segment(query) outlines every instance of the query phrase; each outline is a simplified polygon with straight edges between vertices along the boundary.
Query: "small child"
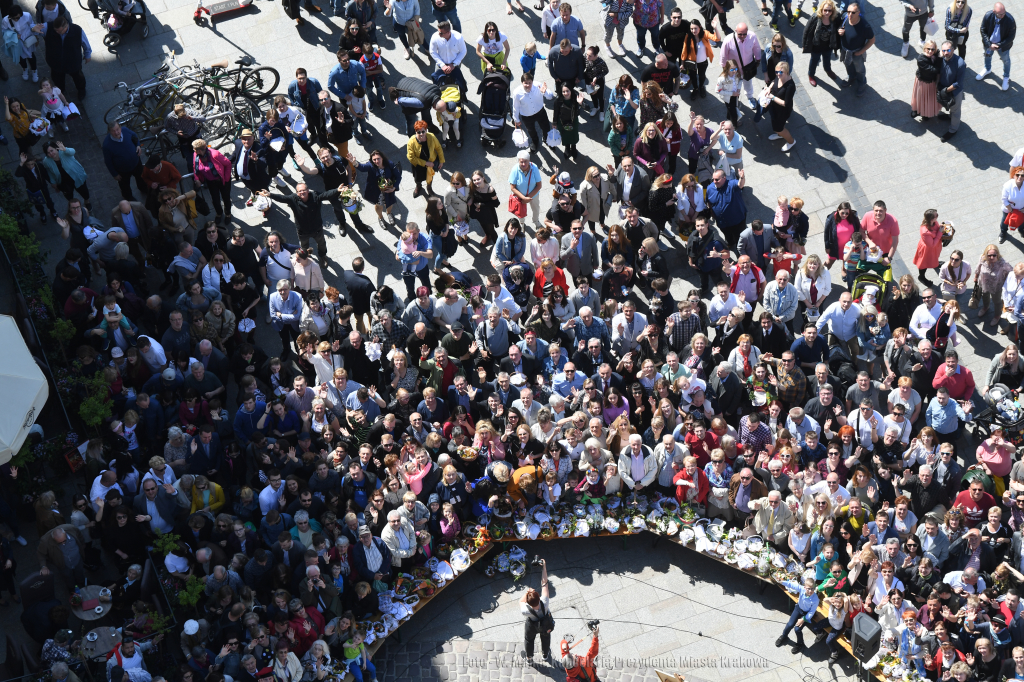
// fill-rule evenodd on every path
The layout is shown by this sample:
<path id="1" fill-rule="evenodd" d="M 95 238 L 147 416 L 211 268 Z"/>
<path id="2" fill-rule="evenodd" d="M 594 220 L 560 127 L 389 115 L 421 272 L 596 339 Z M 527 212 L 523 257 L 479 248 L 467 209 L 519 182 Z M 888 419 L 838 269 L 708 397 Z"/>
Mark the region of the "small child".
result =
<path id="1" fill-rule="evenodd" d="M 345 99 L 354 120 L 354 131 L 357 136 L 357 141 L 362 145 L 362 137 L 372 138 L 372 134 L 368 126 L 368 112 L 364 88 L 360 86 L 356 85 Z"/>
<path id="2" fill-rule="evenodd" d="M 426 531 L 421 531 L 417 533 L 418 553 L 421 558 L 417 558 L 416 563 L 419 565 L 425 565 L 433 555 L 434 550 L 433 535 Z"/>
<path id="3" fill-rule="evenodd" d="M 440 537 L 443 533 L 441 524 L 442 514 L 438 493 L 432 493 L 428 499 L 427 507 L 429 512 L 429 517 L 427 527 L 431 533 Z"/>
<path id="4" fill-rule="evenodd" d="M 400 251 L 399 256 L 403 273 L 415 273 L 415 265 L 420 258 L 412 256 L 416 250 L 417 240 L 413 233 L 408 228 L 409 225 L 415 225 L 415 223 L 408 223 L 405 231 L 401 234 L 400 241 Z"/>
<path id="5" fill-rule="evenodd" d="M 278 397 L 284 397 L 290 392 L 291 388 L 287 387 L 286 382 L 282 376 L 282 363 L 279 358 L 275 357 L 270 359 L 269 364 L 271 385 L 273 394 Z"/>
<path id="6" fill-rule="evenodd" d="M 350 639 L 346 640 L 343 646 L 343 653 L 347 669 L 353 676 L 356 682 L 377 682 L 376 670 L 364 645 L 365 631 L 361 629 L 357 629 Z"/>
<path id="7" fill-rule="evenodd" d="M 457 516 L 454 512 L 454 508 L 450 503 L 446 502 L 443 507 L 443 515 L 440 519 L 440 527 L 442 540 L 449 543 L 458 537 L 461 531 L 461 524 Z"/>
<path id="8" fill-rule="evenodd" d="M 562 491 L 562 487 L 557 481 L 557 475 L 555 471 L 549 470 L 545 475 L 544 483 L 541 487 L 542 498 L 546 504 L 554 506 L 560 500 Z"/>
<path id="9" fill-rule="evenodd" d="M 727 60 L 719 78 L 716 83 L 716 92 L 719 93 L 727 108 L 727 118 L 736 126 L 743 115 L 737 109 L 738 98 L 742 89 L 742 80 L 737 62 L 733 60 Z"/>
<path id="10" fill-rule="evenodd" d="M 878 357 L 883 352 L 888 341 L 891 336 L 887 321 L 887 317 L 884 312 L 880 312 L 872 305 L 863 305 L 859 326 L 858 334 L 863 351 L 860 358 L 866 362 L 868 372 L 873 378 L 875 363 Z"/>
<path id="11" fill-rule="evenodd" d="M 435 113 L 438 124 L 443 133 L 441 141 L 442 147 L 447 148 L 449 140 L 453 135 L 456 142 L 456 148 L 462 148 L 460 121 L 463 113 L 463 109 L 458 88 L 454 86 L 444 88 L 442 96 L 435 109 Z"/>
<path id="12" fill-rule="evenodd" d="M 844 265 L 844 279 L 848 287 L 852 288 L 855 279 L 857 275 L 857 265 L 859 261 L 866 258 L 866 245 L 862 232 L 854 232 L 851 237 L 850 242 L 845 246 L 843 255 Z"/>
<path id="13" fill-rule="evenodd" d="M 835 547 L 830 543 L 825 543 L 822 547 L 820 554 L 807 564 L 808 569 L 812 567 L 815 569 L 815 581 L 820 583 L 826 579 L 831 569 L 832 562 L 835 557 Z"/>
<path id="14" fill-rule="evenodd" d="M 790 531 L 789 540 L 790 547 L 800 562 L 806 563 L 808 556 L 810 545 L 810 531 L 806 524 L 798 521 Z"/>
<path id="15" fill-rule="evenodd" d="M 593 498 L 605 497 L 605 488 L 603 483 L 600 478 L 600 473 L 597 468 L 587 465 L 584 480 L 574 487 L 575 491 L 581 493 L 585 493 Z M 568 480 L 568 484 L 572 484 L 572 472 L 569 476 Z"/>
<path id="16" fill-rule="evenodd" d="M 779 196 L 777 200 L 778 204 L 775 213 L 773 223 L 773 227 L 778 231 L 784 231 L 788 226 L 790 216 L 788 200 L 786 196 Z"/>
<path id="17" fill-rule="evenodd" d="M 374 51 L 372 44 L 368 42 L 363 44 L 362 50 L 363 54 L 359 60 L 366 72 L 367 88 L 376 88 L 378 106 L 382 109 L 386 107 L 386 102 L 385 93 L 386 89 L 383 60 L 379 52 Z"/>
<path id="18" fill-rule="evenodd" d="M 39 93 L 43 98 L 43 104 L 41 108 L 41 113 L 52 122 L 60 122 L 63 130 L 69 131 L 65 116 L 62 111 L 64 107 L 70 107 L 69 103 L 62 93 L 60 89 L 52 85 L 48 78 L 45 78 L 40 81 L 40 88 Z M 54 126 L 49 126 L 49 133 L 50 137 L 54 137 Z"/>
<path id="19" fill-rule="evenodd" d="M 533 41 L 529 41 L 525 45 L 520 61 L 524 74 L 535 75 L 537 60 L 546 60 L 545 56 L 537 50 L 537 44 Z"/>
<path id="20" fill-rule="evenodd" d="M 789 272 L 791 276 L 791 280 L 795 279 L 793 276 L 794 269 L 799 265 L 799 261 L 803 259 L 801 254 L 786 252 L 784 247 L 773 247 L 771 259 L 774 265 L 774 272 L 777 273 L 782 270 Z"/>

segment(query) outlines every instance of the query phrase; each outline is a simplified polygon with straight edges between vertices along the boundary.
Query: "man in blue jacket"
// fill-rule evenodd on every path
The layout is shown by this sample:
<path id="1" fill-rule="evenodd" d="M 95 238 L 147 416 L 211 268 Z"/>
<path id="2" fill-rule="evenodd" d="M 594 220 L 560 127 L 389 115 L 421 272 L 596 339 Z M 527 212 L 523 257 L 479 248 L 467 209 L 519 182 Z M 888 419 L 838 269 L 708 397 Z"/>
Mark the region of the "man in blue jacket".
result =
<path id="1" fill-rule="evenodd" d="M 354 86 L 366 87 L 366 75 L 364 67 L 357 61 L 352 61 L 347 50 L 339 49 L 337 53 L 338 65 L 333 68 L 329 75 L 328 82 L 328 89 L 342 101 L 343 106 L 347 106 L 346 98 L 351 92 Z"/>
<path id="2" fill-rule="evenodd" d="M 991 10 L 984 15 L 981 25 L 981 37 L 984 49 L 984 69 L 977 74 L 976 79 L 980 81 L 991 71 L 993 53 L 998 52 L 1003 65 L 1003 71 L 1002 90 L 1008 91 L 1011 62 L 1009 53 L 1015 37 L 1016 25 L 1013 16 L 1007 12 L 1002 2 L 996 2 Z"/>
<path id="3" fill-rule="evenodd" d="M 712 184 L 706 190 L 707 203 L 715 218 L 716 224 L 730 246 L 735 249 L 738 243 L 739 237 L 746 224 L 747 210 L 742 195 L 742 190 L 745 184 L 745 175 L 743 170 L 738 171 L 738 180 L 729 179 L 721 169 L 714 171 Z"/>
<path id="4" fill-rule="evenodd" d="M 136 185 L 145 198 L 146 191 L 142 176 L 143 166 L 139 156 L 141 149 L 139 137 L 132 131 L 127 128 L 123 128 L 116 121 L 108 125 L 108 134 L 104 139 L 102 145 L 104 160 L 109 173 L 114 177 L 121 191 L 123 198 L 128 201 L 135 201 L 130 185 L 130 179 L 134 176 Z"/>
<path id="5" fill-rule="evenodd" d="M 257 400 L 253 397 L 248 397 L 236 413 L 233 423 L 233 430 L 238 443 L 243 449 L 247 446 L 252 435 L 258 430 L 257 425 L 267 411 L 266 403 Z"/>
<path id="6" fill-rule="evenodd" d="M 949 109 L 950 127 L 941 139 L 944 143 L 948 141 L 956 134 L 960 124 L 962 103 L 964 95 L 963 85 L 966 74 L 966 66 L 964 60 L 954 53 L 953 44 L 949 41 L 944 41 L 941 47 L 941 55 L 943 60 L 939 70 L 938 87 L 940 91 L 944 90 L 952 99 Z"/>
<path id="7" fill-rule="evenodd" d="M 320 113 L 319 94 L 323 88 L 317 79 L 308 77 L 306 69 L 300 67 L 295 72 L 296 78 L 288 85 L 288 97 L 293 105 L 300 108 L 304 111 L 308 127 L 308 134 L 311 140 L 319 139 L 322 134 L 323 118 Z"/>

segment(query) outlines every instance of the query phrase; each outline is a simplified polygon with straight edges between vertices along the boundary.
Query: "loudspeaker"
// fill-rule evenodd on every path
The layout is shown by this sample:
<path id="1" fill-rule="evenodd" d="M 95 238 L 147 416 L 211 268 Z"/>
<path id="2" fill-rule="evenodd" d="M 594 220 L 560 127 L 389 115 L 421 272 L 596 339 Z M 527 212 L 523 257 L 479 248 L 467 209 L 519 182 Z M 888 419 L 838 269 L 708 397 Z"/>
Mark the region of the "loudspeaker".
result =
<path id="1" fill-rule="evenodd" d="M 853 656 L 863 663 L 872 658 L 877 652 L 880 646 L 881 628 L 878 622 L 865 613 L 860 613 L 855 617 L 852 627 L 851 643 Z"/>

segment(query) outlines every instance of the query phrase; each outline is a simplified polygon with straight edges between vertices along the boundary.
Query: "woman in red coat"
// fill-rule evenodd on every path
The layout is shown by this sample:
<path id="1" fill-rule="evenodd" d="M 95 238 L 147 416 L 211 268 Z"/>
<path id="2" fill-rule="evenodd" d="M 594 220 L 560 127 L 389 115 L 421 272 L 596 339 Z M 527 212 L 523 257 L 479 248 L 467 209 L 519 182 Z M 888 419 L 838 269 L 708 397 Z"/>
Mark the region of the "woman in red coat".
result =
<path id="1" fill-rule="evenodd" d="M 710 486 L 707 476 L 697 465 L 697 459 L 692 456 L 686 456 L 683 461 L 683 469 L 677 472 L 673 479 L 673 483 L 676 487 L 676 499 L 681 504 L 705 505 Z"/>
<path id="2" fill-rule="evenodd" d="M 926 269 L 934 268 L 938 271 L 940 263 L 939 259 L 942 246 L 943 227 L 938 221 L 938 212 L 934 209 L 928 209 L 924 214 L 923 222 L 920 227 L 920 237 L 913 263 L 919 270 L 918 280 L 930 287 L 935 285 L 926 276 Z"/>
<path id="3" fill-rule="evenodd" d="M 536 271 L 533 292 L 535 297 L 542 300 L 545 296 L 544 287 L 547 283 L 551 283 L 555 287 L 561 288 L 564 294 L 568 296 L 568 288 L 566 278 L 563 270 L 555 265 L 554 261 L 549 258 L 544 258 L 541 262 L 541 267 Z"/>

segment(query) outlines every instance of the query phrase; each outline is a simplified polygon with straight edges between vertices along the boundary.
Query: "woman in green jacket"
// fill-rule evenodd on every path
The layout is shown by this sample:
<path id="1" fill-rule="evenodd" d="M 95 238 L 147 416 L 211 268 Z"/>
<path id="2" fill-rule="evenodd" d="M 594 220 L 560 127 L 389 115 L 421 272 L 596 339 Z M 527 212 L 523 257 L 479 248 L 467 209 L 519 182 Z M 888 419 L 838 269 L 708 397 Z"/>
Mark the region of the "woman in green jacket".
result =
<path id="1" fill-rule="evenodd" d="M 75 157 L 75 148 L 66 148 L 61 141 L 47 143 L 44 147 L 45 156 L 40 160 L 50 183 L 63 194 L 69 203 L 73 197 L 76 190 L 84 200 L 84 205 L 87 210 L 92 210 L 87 183 L 87 175 L 85 170 Z"/>
<path id="2" fill-rule="evenodd" d="M 627 119 L 609 110 L 609 115 L 612 120 L 608 136 L 608 144 L 613 156 L 613 166 L 617 168 L 619 166 L 622 156 L 631 154 L 635 140 L 635 136 Z"/>

